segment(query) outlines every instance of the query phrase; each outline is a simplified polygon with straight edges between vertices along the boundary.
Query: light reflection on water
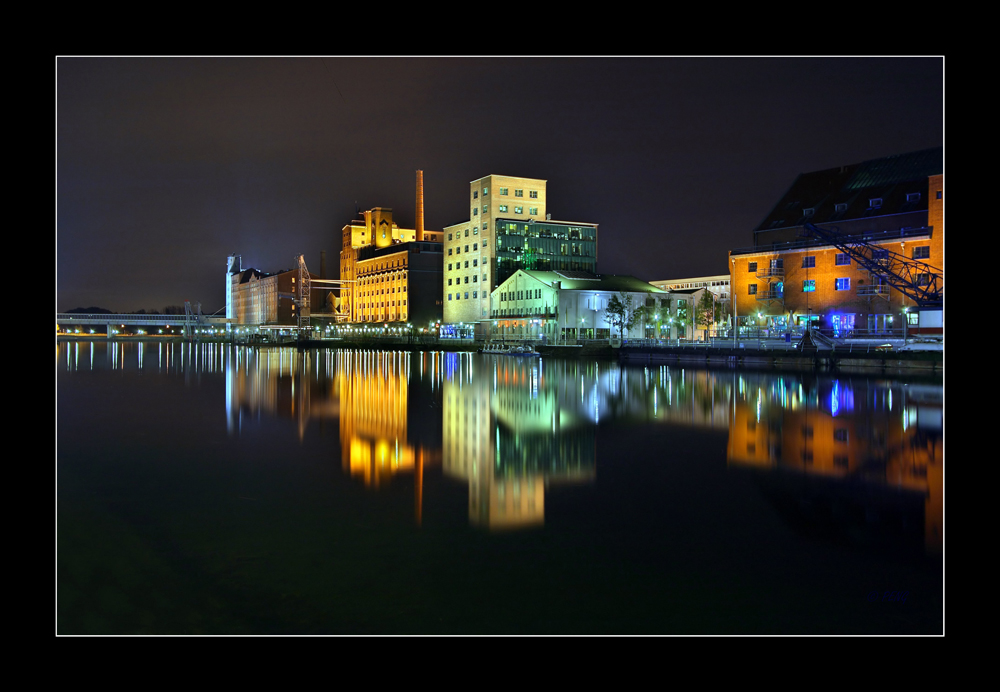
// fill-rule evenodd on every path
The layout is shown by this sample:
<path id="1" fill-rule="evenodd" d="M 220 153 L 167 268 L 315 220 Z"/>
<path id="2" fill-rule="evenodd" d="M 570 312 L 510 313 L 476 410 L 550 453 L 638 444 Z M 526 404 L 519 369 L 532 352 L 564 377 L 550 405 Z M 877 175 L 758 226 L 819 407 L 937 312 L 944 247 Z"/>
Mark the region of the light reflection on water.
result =
<path id="1" fill-rule="evenodd" d="M 293 419 L 301 440 L 314 420 L 329 419 L 338 421 L 343 471 L 373 489 L 388 483 L 396 474 L 419 474 L 439 466 L 445 475 L 468 484 L 470 523 L 495 529 L 544 525 L 546 488 L 553 484 L 592 483 L 597 475 L 596 436 L 601 425 L 677 425 L 728 431 L 728 466 L 772 474 L 795 474 L 840 482 L 839 492 L 877 489 L 923 500 L 926 549 L 939 552 L 942 543 L 943 391 L 938 385 L 916 385 L 880 378 L 848 378 L 659 367 L 622 367 L 615 363 L 534 359 L 447 352 L 299 351 L 293 348 L 235 348 L 220 344 L 64 343 L 66 370 L 132 370 L 225 378 L 225 414 L 229 435 L 239 435 L 244 423 L 265 416 Z M 426 400 L 440 403 L 440 435 L 415 434 L 409 423 L 412 410 L 425 408 Z M 415 515 L 421 517 L 420 496 Z"/>
<path id="2" fill-rule="evenodd" d="M 405 515 L 394 524 L 441 532 L 442 524 L 427 520 L 445 510 L 484 541 L 493 536 L 567 536 L 567 520 L 589 525 L 590 532 L 634 516 L 649 524 L 627 524 L 630 534 L 581 537 L 606 550 L 666 541 L 657 554 L 671 555 L 694 533 L 684 558 L 695 563 L 716 552 L 731 556 L 722 573 L 749 569 L 728 542 L 721 547 L 705 518 L 732 515 L 758 532 L 752 553 L 787 555 L 802 550 L 799 541 L 859 555 L 900 553 L 940 559 L 943 542 L 943 387 L 895 379 L 649 366 L 623 367 L 611 362 L 534 359 L 447 352 L 299 351 L 293 348 L 238 348 L 217 344 L 76 342 L 57 345 L 58 382 L 112 382 L 166 392 L 169 383 L 182 383 L 181 395 L 218 414 L 217 436 L 200 438 L 196 444 L 212 451 L 245 441 L 259 444 L 264 429 L 294 456 L 298 445 L 318 440 L 343 489 L 329 489 L 340 505 L 350 500 L 344 490 L 370 497 L 397 497 L 407 487 Z M 156 416 L 137 409 L 133 421 L 115 421 L 116 430 L 133 430 L 141 441 L 155 436 Z M 775 531 L 761 511 L 763 505 L 798 537 L 793 541 Z M 465 506 L 442 503 L 441 481 L 458 494 Z M 674 483 L 694 498 L 674 496 L 662 483 Z M 114 443 L 94 432 L 95 447 L 114 449 Z M 233 493 L 238 502 L 254 502 L 255 493 Z M 659 475 L 625 477 L 628 467 Z M 183 410 L 176 412 L 179 436 L 187 423 Z M 75 451 L 61 440 L 60 462 Z M 588 502 L 603 519 L 588 520 Z M 879 588 L 908 588 L 906 584 L 878 584 Z M 687 499 L 706 512 L 696 516 Z M 741 527 L 730 526 L 724 533 L 735 536 Z"/>

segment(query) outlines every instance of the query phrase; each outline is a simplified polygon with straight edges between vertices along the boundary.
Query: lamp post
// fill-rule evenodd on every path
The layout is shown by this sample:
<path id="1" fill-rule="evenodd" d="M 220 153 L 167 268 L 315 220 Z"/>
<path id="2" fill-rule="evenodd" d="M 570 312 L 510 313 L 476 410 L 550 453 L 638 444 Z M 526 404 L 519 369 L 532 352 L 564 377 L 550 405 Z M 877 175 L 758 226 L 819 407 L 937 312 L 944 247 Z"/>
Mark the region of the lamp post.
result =
<path id="1" fill-rule="evenodd" d="M 733 337 L 734 340 L 732 348 L 737 349 L 738 317 L 737 298 L 735 288 L 735 259 L 731 258 L 732 269 L 731 290 L 734 314 Z"/>

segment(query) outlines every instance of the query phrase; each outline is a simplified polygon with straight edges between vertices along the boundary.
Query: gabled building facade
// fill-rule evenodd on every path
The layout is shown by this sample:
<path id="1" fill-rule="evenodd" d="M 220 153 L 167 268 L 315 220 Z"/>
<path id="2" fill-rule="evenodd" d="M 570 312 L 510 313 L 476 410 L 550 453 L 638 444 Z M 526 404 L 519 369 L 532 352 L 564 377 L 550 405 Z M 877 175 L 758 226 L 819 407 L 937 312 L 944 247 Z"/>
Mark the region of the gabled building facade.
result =
<path id="1" fill-rule="evenodd" d="M 606 309 L 613 298 L 625 295 L 631 298 L 633 306 L 648 308 L 648 318 L 640 321 L 624 334 L 626 338 L 644 338 L 652 335 L 647 332 L 661 321 L 666 325 L 667 319 L 656 320 L 663 310 L 669 310 L 669 296 L 666 292 L 636 278 L 625 275 L 597 275 L 582 271 L 536 271 L 519 269 L 492 292 L 489 329 L 491 338 L 533 339 L 554 343 L 570 342 L 582 339 L 606 339 L 619 335 L 607 319 Z"/>
<path id="2" fill-rule="evenodd" d="M 422 219 L 418 219 L 418 229 L 402 229 L 394 222 L 391 208 L 378 207 L 362 212 L 360 218 L 343 227 L 340 260 L 340 279 L 343 283 L 340 293 L 340 321 L 351 323 L 412 323 L 424 327 L 441 319 L 442 232 L 422 230 Z"/>

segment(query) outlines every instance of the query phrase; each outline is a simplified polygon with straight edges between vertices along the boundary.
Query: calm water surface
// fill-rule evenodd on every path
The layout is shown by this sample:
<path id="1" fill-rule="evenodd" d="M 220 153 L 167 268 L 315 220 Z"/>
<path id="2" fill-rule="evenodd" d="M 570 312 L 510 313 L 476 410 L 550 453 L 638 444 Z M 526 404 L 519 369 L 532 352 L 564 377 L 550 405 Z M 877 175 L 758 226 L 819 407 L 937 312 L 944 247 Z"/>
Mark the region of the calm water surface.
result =
<path id="1" fill-rule="evenodd" d="M 59 633 L 511 633 L 682 633 L 942 633 L 943 629 L 943 390 L 939 381 L 800 375 L 458 354 L 250 349 L 224 345 L 66 343 L 57 346 L 57 629 Z"/>

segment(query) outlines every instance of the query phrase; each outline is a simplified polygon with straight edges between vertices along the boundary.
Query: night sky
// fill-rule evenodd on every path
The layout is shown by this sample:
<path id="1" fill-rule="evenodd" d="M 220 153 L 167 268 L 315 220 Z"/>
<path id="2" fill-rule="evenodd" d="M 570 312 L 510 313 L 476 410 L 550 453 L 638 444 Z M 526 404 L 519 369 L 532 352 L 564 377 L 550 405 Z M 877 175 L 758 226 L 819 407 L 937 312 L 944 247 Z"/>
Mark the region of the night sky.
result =
<path id="1" fill-rule="evenodd" d="M 727 273 L 727 250 L 752 245 L 752 231 L 800 173 L 943 145 L 944 58 L 60 58 L 56 59 L 57 125 L 57 310 L 96 306 L 118 311 L 158 310 L 190 300 L 209 314 L 224 306 L 226 256 L 241 253 L 244 265 L 271 272 L 292 267 L 299 253 L 318 274 L 322 249 L 327 253 L 327 276 L 336 277 L 341 228 L 356 216 L 355 208 L 391 207 L 401 227 L 414 227 L 416 169 L 425 171 L 425 228 L 434 230 L 469 219 L 469 182 L 491 173 L 547 179 L 548 209 L 554 220 L 599 223 L 598 270 L 654 280 Z"/>

